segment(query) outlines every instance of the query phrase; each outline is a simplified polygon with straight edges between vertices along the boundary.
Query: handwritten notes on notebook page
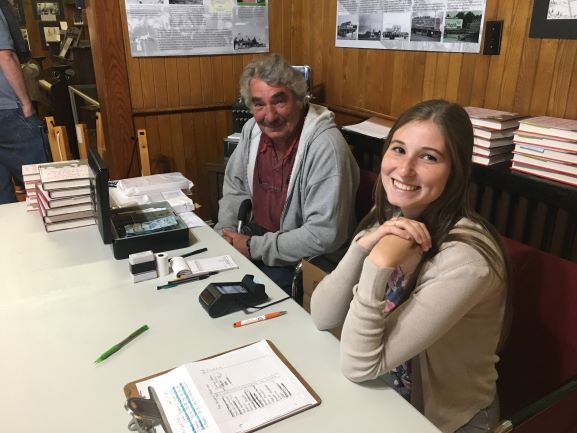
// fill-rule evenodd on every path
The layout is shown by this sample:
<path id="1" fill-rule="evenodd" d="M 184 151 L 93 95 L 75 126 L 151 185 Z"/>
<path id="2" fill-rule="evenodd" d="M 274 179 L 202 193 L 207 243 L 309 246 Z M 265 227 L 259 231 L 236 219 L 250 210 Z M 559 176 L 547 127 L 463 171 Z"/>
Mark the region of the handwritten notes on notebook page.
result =
<path id="1" fill-rule="evenodd" d="M 315 398 L 273 350 L 267 341 L 263 340 L 248 346 L 208 359 L 185 364 L 169 372 L 137 384 L 137 389 L 141 395 L 148 397 L 148 387 L 152 386 L 166 415 L 173 433 L 206 432 L 232 433 L 252 431 L 277 420 L 318 404 Z"/>

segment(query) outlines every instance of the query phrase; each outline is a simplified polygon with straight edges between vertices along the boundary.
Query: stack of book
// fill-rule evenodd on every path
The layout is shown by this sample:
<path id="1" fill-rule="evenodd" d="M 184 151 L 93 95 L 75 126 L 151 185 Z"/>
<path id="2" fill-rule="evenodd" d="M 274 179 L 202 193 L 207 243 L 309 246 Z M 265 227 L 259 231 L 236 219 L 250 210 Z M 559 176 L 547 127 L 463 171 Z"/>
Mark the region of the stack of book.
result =
<path id="1" fill-rule="evenodd" d="M 22 166 L 22 172 L 26 194 L 26 207 L 27 211 L 35 211 L 39 210 L 39 205 L 37 199 L 36 190 L 35 186 L 40 182 L 39 168 L 39 164 L 30 164 Z"/>
<path id="2" fill-rule="evenodd" d="M 35 185 L 37 200 L 45 228 L 48 232 L 78 227 L 95 224 L 95 211 L 90 186 L 90 170 L 86 160 L 72 160 L 59 162 L 40 164 L 39 169 L 40 182 Z"/>
<path id="3" fill-rule="evenodd" d="M 473 162 L 484 165 L 490 165 L 510 161 L 513 157 L 512 151 L 514 149 L 513 136 L 519 125 L 519 121 L 525 116 L 516 113 L 494 110 L 476 107 L 464 107 L 469 115 L 473 128 L 474 133 Z"/>
<path id="4" fill-rule="evenodd" d="M 577 120 L 566 119 L 542 116 L 529 118 L 521 121 L 519 128 L 514 137 L 515 146 L 512 170 L 530 174 L 549 179 L 577 186 Z"/>

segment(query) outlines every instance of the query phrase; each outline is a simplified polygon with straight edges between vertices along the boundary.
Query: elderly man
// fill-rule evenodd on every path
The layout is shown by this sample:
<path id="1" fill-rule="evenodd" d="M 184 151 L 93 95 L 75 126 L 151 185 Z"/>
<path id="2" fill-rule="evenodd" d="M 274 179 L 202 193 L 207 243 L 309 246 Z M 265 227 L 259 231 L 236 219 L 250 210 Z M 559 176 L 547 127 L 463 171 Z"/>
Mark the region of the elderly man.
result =
<path id="1" fill-rule="evenodd" d="M 289 294 L 295 265 L 302 258 L 335 251 L 347 241 L 354 226 L 354 202 L 359 180 L 358 166 L 345 141 L 335 124 L 333 113 L 323 107 L 308 103 L 306 82 L 303 75 L 294 69 L 279 55 L 273 54 L 256 60 L 247 65 L 240 79 L 241 95 L 254 116 L 243 128 L 240 142 L 227 164 L 219 213 L 219 220 L 215 228 L 241 253 L 255 262 L 258 267 Z M 247 199 L 252 200 L 253 219 L 248 225 L 248 233 L 236 231 L 239 206 Z"/>

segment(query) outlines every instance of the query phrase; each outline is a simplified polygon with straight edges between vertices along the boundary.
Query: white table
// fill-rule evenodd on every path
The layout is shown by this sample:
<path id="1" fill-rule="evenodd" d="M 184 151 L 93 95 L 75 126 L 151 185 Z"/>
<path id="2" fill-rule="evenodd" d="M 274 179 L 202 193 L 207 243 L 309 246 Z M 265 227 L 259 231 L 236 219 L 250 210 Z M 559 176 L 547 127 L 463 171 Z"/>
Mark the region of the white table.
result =
<path id="1" fill-rule="evenodd" d="M 330 333 L 317 331 L 307 313 L 290 299 L 267 310 L 287 310 L 288 314 L 276 319 L 235 329 L 232 323 L 248 316 L 241 312 L 215 319 L 210 318 L 198 302 L 199 292 L 211 281 L 238 281 L 247 273 L 257 274 L 266 284 L 268 294 L 274 301 L 286 295 L 208 227 L 192 229 L 197 242 L 186 250 L 206 246 L 209 250 L 198 257 L 231 254 L 241 268 L 214 276 L 207 280 L 157 292 L 156 286 L 167 278 L 131 284 L 127 260 L 115 261 L 110 246 L 103 245 L 95 226 L 50 233 L 45 232 L 37 213 L 26 213 L 23 203 L 0 206 L 0 237 L 2 244 L 0 255 L 0 345 L 0 431 L 15 433 L 91 433 L 127 432 L 128 415 L 124 410 L 123 386 L 130 381 L 198 359 L 262 339 L 270 339 L 281 351 L 321 397 L 322 405 L 267 427 L 266 432 L 439 432 L 429 422 L 395 392 L 377 381 L 361 385 L 349 382 L 339 371 L 339 343 Z M 150 329 L 100 365 L 93 364 L 99 354 L 144 324 L 148 324 Z"/>

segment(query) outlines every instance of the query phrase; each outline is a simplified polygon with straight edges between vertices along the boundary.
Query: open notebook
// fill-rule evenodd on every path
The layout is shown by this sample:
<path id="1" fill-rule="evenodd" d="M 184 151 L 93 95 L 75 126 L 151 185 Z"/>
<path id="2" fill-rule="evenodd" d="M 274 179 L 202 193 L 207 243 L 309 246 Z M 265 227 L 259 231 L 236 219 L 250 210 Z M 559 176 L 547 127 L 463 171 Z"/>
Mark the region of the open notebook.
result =
<path id="1" fill-rule="evenodd" d="M 216 433 L 236 433 L 253 431 L 320 404 L 320 398 L 288 362 L 270 341 L 263 340 L 204 360 L 185 364 L 159 375 L 130 383 L 125 386 L 126 397 L 149 397 L 150 387 L 155 395 L 155 401 L 161 412 L 165 433 L 189 433 L 193 432 Z"/>

